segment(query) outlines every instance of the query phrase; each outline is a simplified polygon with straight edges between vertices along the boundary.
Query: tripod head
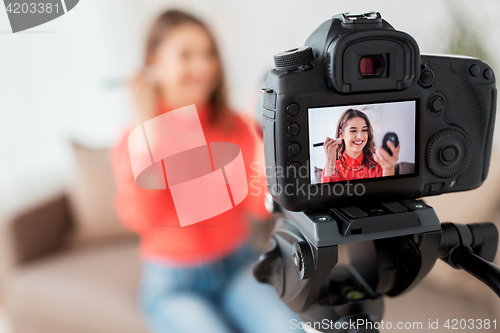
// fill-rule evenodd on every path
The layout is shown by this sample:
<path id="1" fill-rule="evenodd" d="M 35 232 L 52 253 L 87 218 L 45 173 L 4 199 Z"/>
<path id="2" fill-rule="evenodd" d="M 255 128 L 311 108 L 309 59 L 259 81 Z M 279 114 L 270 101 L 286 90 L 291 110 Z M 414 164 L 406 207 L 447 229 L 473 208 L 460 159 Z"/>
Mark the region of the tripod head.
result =
<path id="1" fill-rule="evenodd" d="M 498 231 L 492 223 L 470 224 L 466 225 L 447 223 L 441 224 L 433 209 L 418 199 L 364 206 L 337 207 L 315 213 L 293 212 L 282 209 L 275 212 L 277 227 L 270 241 L 269 249 L 253 266 L 253 274 L 259 281 L 273 285 L 281 299 L 306 322 L 317 331 L 328 332 L 376 332 L 383 315 L 383 295 L 397 296 L 417 285 L 432 268 L 437 259 L 442 259 L 456 269 L 462 268 L 485 283 L 500 296 L 500 269 L 491 263 L 496 254 L 498 243 Z M 348 265 L 338 265 L 338 246 L 346 243 L 351 260 Z"/>

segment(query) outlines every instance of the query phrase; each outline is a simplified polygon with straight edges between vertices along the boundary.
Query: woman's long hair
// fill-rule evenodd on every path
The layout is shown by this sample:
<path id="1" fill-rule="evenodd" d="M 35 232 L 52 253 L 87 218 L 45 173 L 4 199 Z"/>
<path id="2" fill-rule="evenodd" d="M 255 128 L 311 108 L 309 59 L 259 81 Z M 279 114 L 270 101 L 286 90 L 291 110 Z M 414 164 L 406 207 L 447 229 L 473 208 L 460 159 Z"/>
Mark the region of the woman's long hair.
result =
<path id="1" fill-rule="evenodd" d="M 211 125 L 221 125 L 226 126 L 229 111 L 226 84 L 226 82 L 222 66 L 222 62 L 219 50 L 216 43 L 214 36 L 206 24 L 195 16 L 179 10 L 172 9 L 165 11 L 159 15 L 152 25 L 147 36 L 146 41 L 144 59 L 144 65 L 147 66 L 153 62 L 154 56 L 162 42 L 166 39 L 173 30 L 178 27 L 185 24 L 194 24 L 205 30 L 212 42 L 215 54 L 219 64 L 219 78 L 215 88 L 209 100 L 211 109 L 210 118 Z"/>
<path id="2" fill-rule="evenodd" d="M 375 144 L 374 140 L 373 129 L 369 119 L 366 114 L 359 110 L 355 109 L 347 109 L 342 115 L 339 120 L 337 125 L 336 138 L 337 140 L 340 136 L 342 131 L 344 131 L 348 121 L 353 118 L 358 117 L 364 119 L 368 128 L 368 139 L 366 144 L 363 149 L 363 159 L 362 164 L 370 167 L 375 166 L 375 162 L 373 157 L 375 150 Z M 338 147 L 337 154 L 337 158 L 341 160 L 342 164 L 344 161 L 345 143 L 343 139 Z"/>

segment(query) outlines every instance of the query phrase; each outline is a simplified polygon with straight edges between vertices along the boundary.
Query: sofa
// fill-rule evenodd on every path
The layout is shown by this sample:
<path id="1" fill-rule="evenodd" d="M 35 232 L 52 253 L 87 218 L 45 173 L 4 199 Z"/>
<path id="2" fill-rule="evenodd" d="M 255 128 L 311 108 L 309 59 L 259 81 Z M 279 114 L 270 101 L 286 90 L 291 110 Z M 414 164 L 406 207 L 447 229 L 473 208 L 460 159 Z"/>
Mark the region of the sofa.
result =
<path id="1" fill-rule="evenodd" d="M 74 181 L 63 188 L 53 190 L 40 198 L 34 198 L 15 209 L 1 213 L 0 230 L 0 268 L 2 287 L 2 296 L 13 333 L 31 332 L 48 333 L 128 332 L 135 333 L 147 332 L 136 301 L 136 292 L 140 274 L 140 263 L 137 251 L 138 237 L 123 228 L 113 210 L 112 206 L 114 187 L 107 149 L 90 149 L 74 143 L 75 167 Z"/>
<path id="2" fill-rule="evenodd" d="M 2 299 L 14 333 L 55 333 L 106 332 L 134 333 L 148 332 L 139 309 L 136 296 L 140 272 L 140 263 L 137 252 L 138 238 L 122 227 L 112 208 L 114 186 L 109 164 L 109 153 L 107 149 L 96 150 L 75 144 L 75 174 L 72 182 L 65 187 L 26 202 L 18 207 L 0 212 L 0 280 L 2 284 Z M 387 298 L 384 320 L 394 322 L 440 320 L 442 327 L 434 332 L 447 332 L 442 326 L 445 319 L 492 319 L 499 318 L 500 303 L 491 291 L 465 272 L 455 270 L 439 261 L 429 275 L 414 289 L 396 298 Z M 442 221 L 468 222 L 495 221 L 500 228 L 500 195 L 496 192 L 500 179 L 500 169 L 491 167 L 490 176 L 483 186 L 473 191 L 445 195 L 426 199 L 427 203 L 434 206 Z M 494 152 L 492 166 L 500 162 L 500 153 Z"/>

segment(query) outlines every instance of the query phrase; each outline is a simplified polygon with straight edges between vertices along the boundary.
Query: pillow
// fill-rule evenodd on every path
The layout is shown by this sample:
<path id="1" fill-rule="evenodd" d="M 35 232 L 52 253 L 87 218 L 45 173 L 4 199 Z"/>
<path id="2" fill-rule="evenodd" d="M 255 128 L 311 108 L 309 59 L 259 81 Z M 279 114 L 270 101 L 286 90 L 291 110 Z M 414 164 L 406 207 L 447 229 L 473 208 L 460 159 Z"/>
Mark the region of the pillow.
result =
<path id="1" fill-rule="evenodd" d="M 113 203 L 115 191 L 115 186 L 110 167 L 110 162 L 109 149 L 93 149 L 74 143 L 72 143 L 76 162 L 75 169 L 75 176 L 68 189 L 68 195 L 74 223 L 74 227 L 71 242 L 77 244 L 99 241 L 128 236 L 132 234 L 120 222 L 114 210 Z"/>

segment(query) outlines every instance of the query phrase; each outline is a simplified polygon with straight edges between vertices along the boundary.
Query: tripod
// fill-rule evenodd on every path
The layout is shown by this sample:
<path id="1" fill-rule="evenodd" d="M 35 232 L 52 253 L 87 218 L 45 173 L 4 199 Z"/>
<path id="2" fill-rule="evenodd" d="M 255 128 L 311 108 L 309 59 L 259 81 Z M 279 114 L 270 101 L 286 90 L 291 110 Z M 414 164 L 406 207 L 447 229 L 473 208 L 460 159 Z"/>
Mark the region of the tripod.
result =
<path id="1" fill-rule="evenodd" d="M 352 333 L 361 332 L 378 332 L 377 325 L 383 317 L 383 295 L 396 296 L 412 288 L 419 283 L 432 268 L 437 259 L 442 259 L 456 269 L 463 269 L 487 285 L 500 297 L 500 269 L 491 263 L 496 255 L 499 240 L 498 231 L 492 223 L 462 224 L 445 223 L 441 224 L 433 208 L 418 200 L 406 200 L 397 202 L 390 202 L 348 207 L 336 207 L 320 212 L 293 212 L 282 209 L 275 209 L 276 230 L 270 240 L 269 248 L 253 266 L 253 273 L 258 281 L 271 284 L 288 307 L 300 315 L 301 319 L 309 324 L 311 331 Z M 338 245 L 347 244 L 351 260 L 349 265 L 338 265 Z"/>

